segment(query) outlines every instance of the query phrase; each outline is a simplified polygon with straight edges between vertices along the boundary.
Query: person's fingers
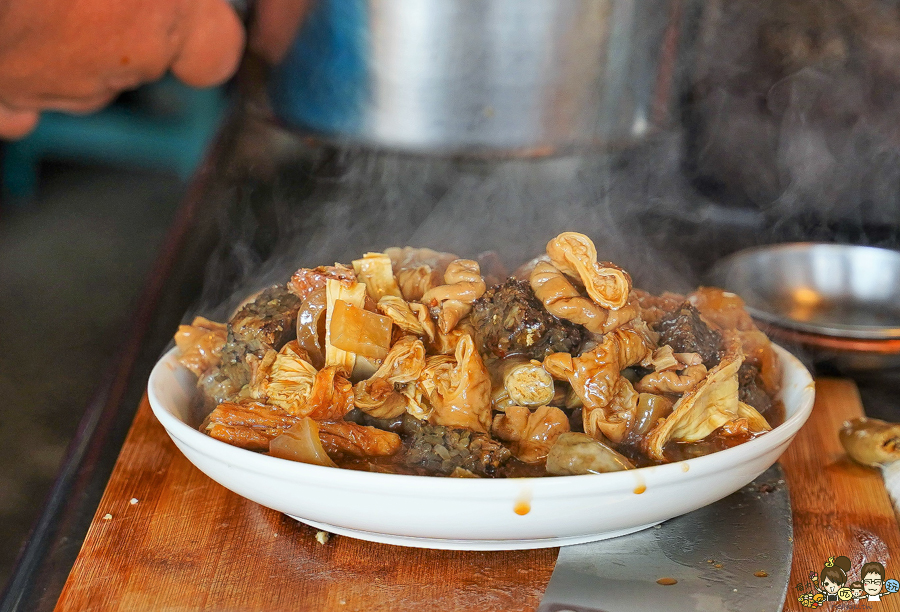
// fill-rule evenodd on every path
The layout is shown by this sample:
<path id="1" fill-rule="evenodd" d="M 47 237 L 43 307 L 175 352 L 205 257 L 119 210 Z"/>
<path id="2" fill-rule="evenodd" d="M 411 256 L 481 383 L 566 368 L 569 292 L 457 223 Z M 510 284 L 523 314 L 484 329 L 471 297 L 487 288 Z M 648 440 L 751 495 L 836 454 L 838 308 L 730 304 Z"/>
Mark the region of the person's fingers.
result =
<path id="1" fill-rule="evenodd" d="M 10 109 L 4 105 L 0 104 L 0 138 L 10 140 L 19 139 L 25 136 L 35 128 L 39 119 L 39 113 L 35 111 Z"/>
<path id="2" fill-rule="evenodd" d="M 310 0 L 258 0 L 254 7 L 254 17 L 250 41 L 251 48 L 270 63 L 275 64 L 281 61 L 289 49 L 291 44 L 311 5 Z"/>
<path id="3" fill-rule="evenodd" d="M 243 27 L 234 10 L 222 0 L 197 0 L 192 17 L 185 27 L 185 37 L 180 50 L 172 66 L 172 73 L 186 84 L 197 87 L 205 87 L 219 84 L 231 77 L 237 68 L 243 51 L 245 36 Z"/>
<path id="4" fill-rule="evenodd" d="M 43 99 L 41 106 L 42 110 L 51 110 L 77 114 L 86 114 L 96 112 L 107 106 L 119 94 L 116 92 L 110 92 L 89 97 L 81 98 L 70 98 L 56 97 Z"/>

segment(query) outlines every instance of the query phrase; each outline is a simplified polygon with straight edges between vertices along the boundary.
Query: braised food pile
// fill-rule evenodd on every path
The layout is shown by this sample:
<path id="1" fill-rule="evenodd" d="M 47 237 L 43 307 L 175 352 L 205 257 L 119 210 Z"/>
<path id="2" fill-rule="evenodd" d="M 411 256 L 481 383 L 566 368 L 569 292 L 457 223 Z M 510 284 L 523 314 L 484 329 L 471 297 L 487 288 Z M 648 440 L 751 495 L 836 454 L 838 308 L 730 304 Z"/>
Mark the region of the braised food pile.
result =
<path id="1" fill-rule="evenodd" d="M 598 261 L 595 246 L 587 236 L 568 231 L 548 242 L 546 253 L 508 275 L 491 253 L 471 260 L 422 248 L 392 248 L 383 253 L 368 253 L 351 264 L 298 269 L 286 283 L 250 296 L 226 324 L 199 318 L 179 328 L 175 338 L 181 363 L 196 375 L 208 416 L 199 428 L 208 435 L 235 446 L 301 462 L 381 472 L 462 477 L 500 477 L 581 474 L 622 470 L 699 456 L 736 445 L 768 431 L 782 419 L 776 396 L 782 378 L 777 356 L 766 336 L 756 328 L 737 296 L 714 288 L 701 288 L 688 295 L 655 295 L 633 288 L 630 276 L 614 264 Z"/>

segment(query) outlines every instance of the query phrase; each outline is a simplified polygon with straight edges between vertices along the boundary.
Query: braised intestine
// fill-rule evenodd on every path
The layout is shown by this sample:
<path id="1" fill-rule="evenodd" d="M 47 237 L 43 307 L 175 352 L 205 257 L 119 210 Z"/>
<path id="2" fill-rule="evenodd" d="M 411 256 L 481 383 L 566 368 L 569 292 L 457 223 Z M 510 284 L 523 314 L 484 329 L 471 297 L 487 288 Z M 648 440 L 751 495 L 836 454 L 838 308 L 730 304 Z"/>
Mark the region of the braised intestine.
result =
<path id="1" fill-rule="evenodd" d="M 632 284 L 630 276 L 623 270 L 617 266 L 608 262 L 598 262 L 596 249 L 593 243 L 587 236 L 574 232 L 563 232 L 547 244 L 547 253 L 552 263 L 563 273 L 579 279 L 594 302 L 608 309 L 617 310 L 625 306 L 628 301 Z"/>
<path id="2" fill-rule="evenodd" d="M 459 257 L 453 254 L 436 251 L 426 248 L 402 247 L 404 248 L 393 247 L 385 250 L 385 254 L 389 257 L 403 298 L 410 301 L 420 301 L 425 293 L 429 290 L 440 285 L 448 265 Z"/>
<path id="3" fill-rule="evenodd" d="M 774 349 L 747 314 L 739 297 L 710 287 L 687 295 L 653 295 L 635 288 L 627 271 L 598 259 L 596 247 L 587 236 L 567 231 L 548 242 L 546 252 L 517 270 L 520 280 L 502 279 L 504 267 L 495 254 L 479 257 L 489 272 L 476 261 L 428 249 L 405 247 L 366 254 L 351 264 L 299 269 L 286 283 L 255 294 L 224 324 L 198 317 L 175 334 L 182 364 L 196 375 L 210 412 L 200 429 L 213 437 L 246 449 L 323 466 L 450 475 L 463 468 L 468 476 L 501 476 L 603 472 L 669 461 L 671 448 L 723 439 L 735 444 L 768 431 L 772 425 L 765 416 L 779 387 L 781 370 Z M 516 342 L 499 343 L 506 330 L 515 330 Z M 746 394 L 743 380 L 756 376 L 752 392 Z"/>
<path id="4" fill-rule="evenodd" d="M 602 434 L 616 444 L 623 441 L 635 419 L 638 395 L 629 380 L 621 375 L 622 370 L 641 362 L 652 349 L 644 335 L 634 327 L 618 329 L 602 337 L 602 341 L 592 349 L 575 358 L 567 358 L 554 353 L 545 360 L 544 367 L 554 375 L 568 381 L 581 400 L 584 431 L 591 435 Z"/>
<path id="5" fill-rule="evenodd" d="M 402 297 L 409 301 L 417 301 L 421 300 L 425 293 L 441 284 L 442 274 L 426 265 L 402 269 L 398 271 L 396 276 Z"/>
<path id="6" fill-rule="evenodd" d="M 689 390 L 706 377 L 707 373 L 706 367 L 702 364 L 687 366 L 682 371 L 670 370 L 658 371 L 645 376 L 635 384 L 635 389 L 640 392 L 654 393 L 659 394 L 669 393 L 682 394 Z"/>
<path id="7" fill-rule="evenodd" d="M 611 310 L 600 305 L 581 293 L 563 273 L 551 263 L 542 261 L 537 263 L 530 275 L 530 283 L 535 294 L 543 304 L 547 311 L 556 316 L 580 325 L 595 333 L 606 333 L 637 316 L 637 308 L 627 305 L 619 310 Z"/>

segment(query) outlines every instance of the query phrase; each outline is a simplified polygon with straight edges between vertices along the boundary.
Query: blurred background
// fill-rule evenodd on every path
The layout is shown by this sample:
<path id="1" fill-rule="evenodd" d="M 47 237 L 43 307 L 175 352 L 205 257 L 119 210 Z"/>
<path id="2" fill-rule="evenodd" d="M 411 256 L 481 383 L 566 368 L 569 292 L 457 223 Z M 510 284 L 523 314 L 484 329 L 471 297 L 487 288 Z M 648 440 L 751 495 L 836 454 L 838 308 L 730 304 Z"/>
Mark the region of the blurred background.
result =
<path id="1" fill-rule="evenodd" d="M 25 140 L 2 144 L 2 198 L 0 202 L 0 398 L 0 586 L 5 584 L 17 555 L 49 492 L 69 442 L 105 371 L 109 369 L 135 310 L 136 302 L 177 208 L 184 198 L 187 181 L 197 168 L 223 116 L 227 95 L 224 89 L 192 90 L 168 78 L 125 94 L 104 111 L 85 117 L 45 114 L 37 130 Z"/>

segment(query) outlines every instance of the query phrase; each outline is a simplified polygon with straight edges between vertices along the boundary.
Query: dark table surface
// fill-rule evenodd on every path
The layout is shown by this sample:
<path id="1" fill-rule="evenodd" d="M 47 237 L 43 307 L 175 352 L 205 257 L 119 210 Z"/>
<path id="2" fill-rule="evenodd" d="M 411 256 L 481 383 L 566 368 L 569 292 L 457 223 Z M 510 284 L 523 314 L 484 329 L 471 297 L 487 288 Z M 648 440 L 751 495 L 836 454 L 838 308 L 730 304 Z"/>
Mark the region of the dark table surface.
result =
<path id="1" fill-rule="evenodd" d="M 485 248 L 496 250 L 511 268 L 540 250 L 549 235 L 573 227 L 594 236 L 603 257 L 616 261 L 632 272 L 636 285 L 653 290 L 685 290 L 699 283 L 709 265 L 727 253 L 749 246 L 798 239 L 867 243 L 896 239 L 894 228 L 864 228 L 843 222 L 819 222 L 802 213 L 795 219 L 771 219 L 761 210 L 714 202 L 699 195 L 681 163 L 684 139 L 678 132 L 662 133 L 638 149 L 613 155 L 595 154 L 543 160 L 432 159 L 318 144 L 284 131 L 265 119 L 252 102 L 235 109 L 198 174 L 172 227 L 116 361 L 87 408 L 57 480 L 0 603 L 0 611 L 52 609 L 79 550 L 144 390 L 150 369 L 168 344 L 178 324 L 198 311 L 212 317 L 226 313 L 242 295 L 276 280 L 300 266 L 350 260 L 365 251 L 412 243 L 471 255 Z M 855 373 L 868 414 L 900 421 L 891 392 L 900 372 Z M 813 365 L 823 374 L 847 374 L 822 361 Z"/>

